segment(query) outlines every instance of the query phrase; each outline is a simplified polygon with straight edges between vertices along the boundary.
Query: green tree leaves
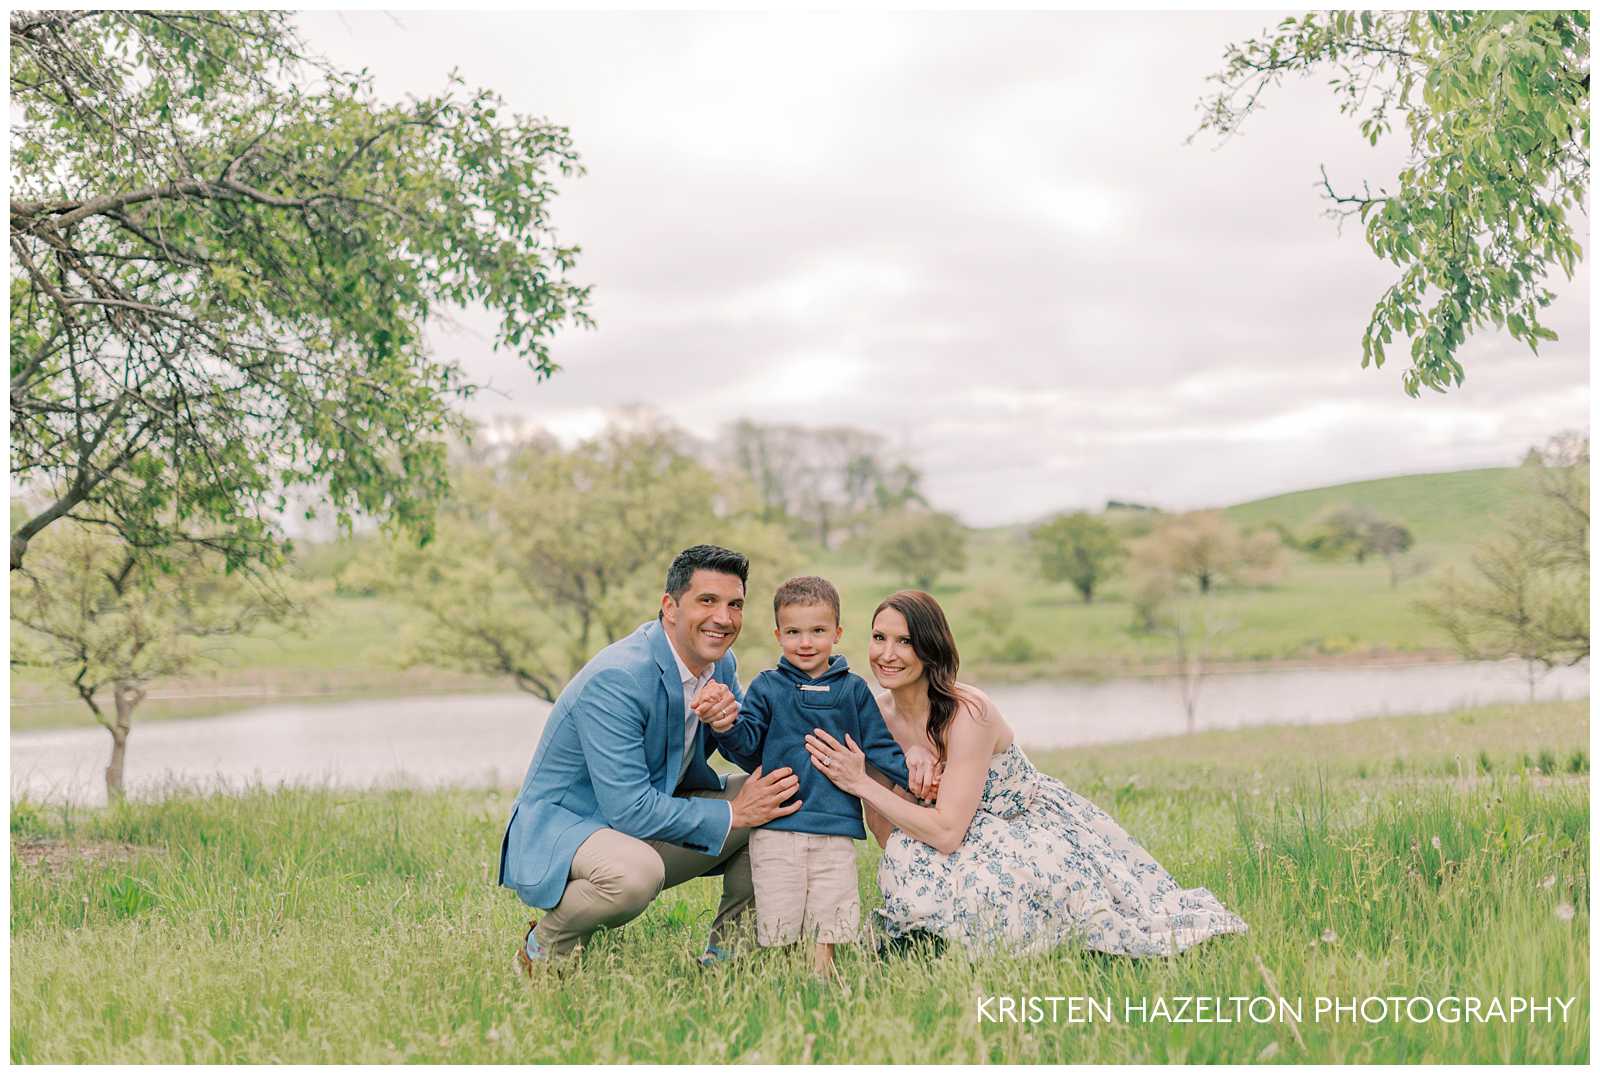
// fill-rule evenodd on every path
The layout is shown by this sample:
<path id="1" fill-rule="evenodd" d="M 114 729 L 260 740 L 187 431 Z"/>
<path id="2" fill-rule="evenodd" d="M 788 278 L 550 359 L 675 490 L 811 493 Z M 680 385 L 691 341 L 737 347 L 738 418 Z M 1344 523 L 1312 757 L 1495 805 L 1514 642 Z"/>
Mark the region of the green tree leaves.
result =
<path id="1" fill-rule="evenodd" d="M 1085 604 L 1091 603 L 1096 589 L 1117 571 L 1127 554 L 1120 538 L 1110 524 L 1085 512 L 1076 512 L 1055 517 L 1032 530 L 1029 538 L 1044 577 L 1052 582 L 1069 581 L 1078 590 Z"/>
<path id="2" fill-rule="evenodd" d="M 1362 339 L 1362 364 L 1382 366 L 1396 337 L 1410 338 L 1411 367 L 1402 374 L 1405 392 L 1416 397 L 1424 386 L 1441 393 L 1464 382 L 1465 371 L 1455 354 L 1467 337 L 1493 324 L 1537 352 L 1540 341 L 1557 339 L 1539 314 L 1555 298 L 1543 281 L 1557 267 L 1570 279 L 1582 253 L 1567 214 L 1583 208 L 1589 179 L 1589 14 L 1585 11 L 1438 11 L 1427 12 L 1328 12 L 1284 19 L 1270 34 L 1228 47 L 1217 93 L 1201 102 L 1201 128 L 1226 137 L 1239 129 L 1266 90 L 1287 76 L 1332 68 L 1331 87 L 1344 113 L 1359 117 L 1362 132 L 1373 144 L 1402 117 L 1410 143 L 1410 155 L 1394 189 L 1339 194 L 1323 171 L 1323 190 L 1333 219 L 1357 218 L 1372 251 L 1401 271 L 1377 301 Z"/>
<path id="3" fill-rule="evenodd" d="M 900 580 L 924 591 L 931 589 L 940 575 L 966 568 L 966 529 L 957 518 L 947 513 L 922 510 L 903 510 L 886 518 L 876 530 L 873 542 L 873 558 L 876 566 L 895 575 Z"/>
<path id="4" fill-rule="evenodd" d="M 1478 544 L 1471 558 L 1472 571 L 1464 576 L 1449 568 L 1438 581 L 1429 597 L 1416 603 L 1419 609 L 1450 634 L 1460 654 L 1469 659 L 1518 658 L 1528 663 L 1531 696 L 1536 665 L 1549 669 L 1559 663 L 1574 664 L 1590 656 L 1589 592 L 1590 588 L 1589 439 L 1586 434 L 1564 433 L 1551 438 L 1539 455 L 1541 466 L 1538 496 L 1510 520 L 1508 527 Z"/>
<path id="5" fill-rule="evenodd" d="M 422 329 L 442 309 L 480 304 L 500 316 L 496 339 L 541 378 L 556 371 L 549 340 L 562 325 L 588 325 L 588 290 L 569 281 L 579 249 L 558 240 L 549 213 L 558 178 L 581 173 L 568 131 L 541 119 L 509 114 L 495 95 L 452 78 L 441 93 L 397 105 L 376 101 L 369 80 L 304 55 L 286 12 L 27 12 L 12 16 L 11 101 L 23 120 L 12 129 L 11 475 L 38 507 L 11 535 L 14 570 L 35 534 L 67 514 L 107 527 L 139 549 L 196 541 L 222 552 L 229 567 L 276 560 L 284 545 L 272 509 L 289 487 L 316 489 L 343 524 L 359 511 L 426 531 L 447 479 L 442 439 L 462 426 L 451 405 L 473 393 L 457 365 L 427 351 Z"/>
<path id="6" fill-rule="evenodd" d="M 713 472 L 690 454 L 682 431 L 665 426 L 631 431 L 617 428 L 568 449 L 546 435 L 529 436 L 458 463 L 454 493 L 441 512 L 436 539 L 423 548 L 398 536 L 375 559 L 346 573 L 352 584 L 390 593 L 423 612 L 425 627 L 409 640 L 408 661 L 507 676 L 521 689 L 553 702 L 565 684 L 600 648 L 632 631 L 659 608 L 666 569 L 678 550 L 709 541 L 738 550 L 751 559 L 749 616 L 762 620 L 764 602 L 799 561 L 781 527 L 758 520 L 754 498 L 737 480 Z"/>
<path id="7" fill-rule="evenodd" d="M 93 715 L 112 735 L 114 750 L 105 776 L 110 799 L 122 795 L 122 765 L 133 714 L 152 679 L 183 674 L 208 656 L 207 641 L 246 632 L 260 622 L 282 620 L 309 602 L 310 592 L 278 578 L 271 582 L 222 571 L 216 554 L 198 546 L 187 546 L 158 565 L 134 554 L 114 536 L 69 520 L 41 537 L 25 570 L 11 573 L 11 619 L 19 628 L 13 636 L 12 662 L 49 668 L 74 689 Z M 107 713 L 106 695 L 114 702 Z"/>

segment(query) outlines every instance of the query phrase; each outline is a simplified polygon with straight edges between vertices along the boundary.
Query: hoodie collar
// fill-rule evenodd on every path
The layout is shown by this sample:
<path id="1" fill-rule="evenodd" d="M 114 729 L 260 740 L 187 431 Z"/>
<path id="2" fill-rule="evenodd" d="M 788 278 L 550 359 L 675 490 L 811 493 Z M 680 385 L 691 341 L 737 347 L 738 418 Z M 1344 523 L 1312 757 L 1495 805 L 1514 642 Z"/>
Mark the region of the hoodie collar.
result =
<path id="1" fill-rule="evenodd" d="M 828 667 L 814 679 L 799 669 L 784 656 L 780 656 L 777 667 L 787 678 L 797 682 L 820 682 L 842 677 L 848 670 L 848 663 L 844 655 L 835 653 L 830 655 Z"/>

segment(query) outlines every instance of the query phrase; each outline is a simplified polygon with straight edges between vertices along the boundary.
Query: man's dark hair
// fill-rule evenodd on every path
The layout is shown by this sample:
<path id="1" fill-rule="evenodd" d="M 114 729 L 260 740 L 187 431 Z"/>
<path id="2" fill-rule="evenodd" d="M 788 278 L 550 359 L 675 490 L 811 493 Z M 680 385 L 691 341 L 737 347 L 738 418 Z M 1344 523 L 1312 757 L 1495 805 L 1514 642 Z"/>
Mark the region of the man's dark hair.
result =
<path id="1" fill-rule="evenodd" d="M 823 606 L 831 608 L 837 625 L 841 616 L 841 603 L 837 589 L 825 579 L 817 576 L 799 576 L 791 579 L 782 584 L 775 593 L 773 604 L 775 623 L 782 608 L 789 606 Z"/>
<path id="2" fill-rule="evenodd" d="M 667 573 L 664 591 L 677 603 L 688 589 L 695 570 L 706 570 L 738 576 L 742 586 L 747 586 L 749 559 L 742 554 L 719 546 L 704 544 L 685 549 L 674 558 Z"/>

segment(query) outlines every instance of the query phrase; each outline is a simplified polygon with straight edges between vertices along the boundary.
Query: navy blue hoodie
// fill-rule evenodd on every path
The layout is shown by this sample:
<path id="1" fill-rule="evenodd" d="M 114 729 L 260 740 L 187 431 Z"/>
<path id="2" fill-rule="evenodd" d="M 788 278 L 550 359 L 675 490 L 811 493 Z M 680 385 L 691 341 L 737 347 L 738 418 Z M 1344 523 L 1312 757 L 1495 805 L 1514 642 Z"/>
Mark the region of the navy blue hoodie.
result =
<path id="1" fill-rule="evenodd" d="M 765 774 L 787 765 L 798 775 L 801 810 L 765 824 L 767 829 L 865 838 L 861 800 L 836 787 L 811 761 L 803 740 L 815 727 L 825 730 L 843 745 L 848 734 L 866 755 L 869 763 L 903 787 L 910 782 L 903 753 L 889 732 L 866 680 L 850 672 L 844 655 L 833 654 L 826 670 L 813 680 L 783 657 L 776 668 L 759 674 L 746 691 L 735 726 L 716 737 L 721 751 L 750 772 L 759 764 Z"/>

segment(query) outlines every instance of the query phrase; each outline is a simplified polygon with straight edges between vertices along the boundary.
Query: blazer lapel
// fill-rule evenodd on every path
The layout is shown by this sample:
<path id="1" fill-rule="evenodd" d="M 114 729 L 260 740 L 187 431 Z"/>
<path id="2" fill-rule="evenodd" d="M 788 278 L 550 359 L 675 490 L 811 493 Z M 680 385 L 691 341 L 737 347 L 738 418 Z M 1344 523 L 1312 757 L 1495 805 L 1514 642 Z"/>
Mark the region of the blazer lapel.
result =
<path id="1" fill-rule="evenodd" d="M 668 738 L 666 753 L 666 771 L 661 789 L 669 795 L 674 791 L 677 775 L 681 768 L 684 749 L 685 712 L 683 698 L 682 681 L 675 666 L 668 672 L 663 674 L 663 682 L 667 695 L 667 715 L 665 732 Z"/>
<path id="2" fill-rule="evenodd" d="M 664 732 L 666 736 L 666 771 L 660 776 L 659 789 L 670 796 L 676 789 L 677 774 L 682 767 L 685 719 L 682 682 L 677 663 L 663 629 L 657 624 L 652 627 L 651 648 L 661 672 L 661 679 L 667 702 Z"/>

